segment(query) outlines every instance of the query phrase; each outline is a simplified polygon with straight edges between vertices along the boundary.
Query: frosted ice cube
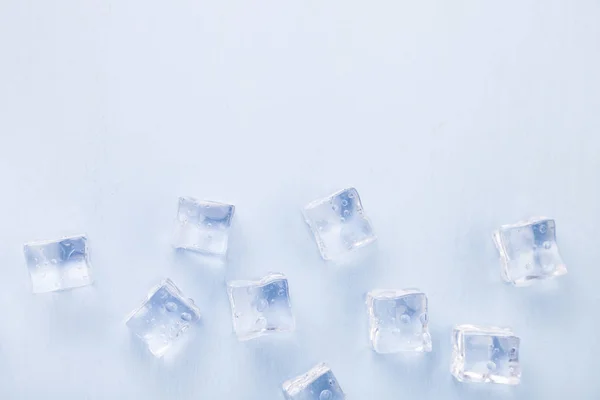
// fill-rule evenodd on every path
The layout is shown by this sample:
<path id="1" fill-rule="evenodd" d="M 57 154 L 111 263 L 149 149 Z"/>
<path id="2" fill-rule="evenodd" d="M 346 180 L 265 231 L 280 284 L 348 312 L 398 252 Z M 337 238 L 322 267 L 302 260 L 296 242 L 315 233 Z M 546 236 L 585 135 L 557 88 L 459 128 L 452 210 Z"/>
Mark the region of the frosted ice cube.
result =
<path id="1" fill-rule="evenodd" d="M 240 280 L 228 282 L 227 287 L 232 312 L 233 326 L 239 340 L 249 340 L 272 332 L 292 332 L 295 328 L 295 321 L 292 313 L 287 278 L 281 273 L 270 273 L 260 280 L 256 281 L 244 281 Z"/>
<path id="2" fill-rule="evenodd" d="M 31 242 L 24 245 L 24 253 L 32 284 L 32 292 L 41 293 L 69 289 L 92 284 L 91 267 L 86 236 L 80 235 L 52 241 Z"/>
<path id="3" fill-rule="evenodd" d="M 184 298 L 181 292 L 170 279 L 166 279 L 151 290 L 142 305 L 131 313 L 126 323 L 131 332 L 145 343 L 152 354 L 157 357 L 163 356 L 171 346 L 181 341 L 184 333 L 198 322 L 200 318 L 200 311 L 195 305 L 192 299 Z"/>
<path id="4" fill-rule="evenodd" d="M 174 247 L 193 251 L 212 256 L 224 257 L 227 252 L 230 227 L 234 213 L 235 207 L 232 205 L 209 201 L 200 201 L 187 197 L 180 197 L 179 201 L 174 242 Z"/>
<path id="5" fill-rule="evenodd" d="M 379 353 L 392 353 L 405 351 L 428 352 L 432 350 L 432 343 L 430 334 L 428 330 L 428 301 L 425 294 L 417 289 L 393 290 L 384 290 L 378 289 L 367 293 L 367 306 L 369 318 L 370 338 L 373 349 Z"/>
<path id="6" fill-rule="evenodd" d="M 346 397 L 331 370 L 326 364 L 322 363 L 314 367 L 306 373 L 300 376 L 283 383 L 283 390 L 286 400 L 344 400 Z"/>
<path id="7" fill-rule="evenodd" d="M 504 280 L 518 286 L 526 286 L 537 280 L 563 275 L 567 273 L 567 269 L 560 255 L 556 241 L 555 220 L 539 217 L 526 221 L 522 221 L 515 224 L 501 226 L 493 235 L 495 244 L 500 254 L 502 269 L 502 276 Z"/>
<path id="8" fill-rule="evenodd" d="M 451 373 L 458 380 L 462 382 L 474 382 L 497 383 L 515 385 L 520 382 L 521 373 L 519 361 L 519 348 L 520 340 L 509 328 L 481 327 L 470 325 L 459 325 L 454 328 L 452 338 L 453 350 L 452 354 Z"/>
<path id="9" fill-rule="evenodd" d="M 364 212 L 358 192 L 353 188 L 348 188 L 337 192 L 325 198 L 313 201 L 304 208 L 303 213 L 306 222 L 309 226 L 314 236 L 323 260 L 329 260 L 339 259 L 348 255 L 350 251 L 368 245 L 376 240 L 370 222 Z"/>

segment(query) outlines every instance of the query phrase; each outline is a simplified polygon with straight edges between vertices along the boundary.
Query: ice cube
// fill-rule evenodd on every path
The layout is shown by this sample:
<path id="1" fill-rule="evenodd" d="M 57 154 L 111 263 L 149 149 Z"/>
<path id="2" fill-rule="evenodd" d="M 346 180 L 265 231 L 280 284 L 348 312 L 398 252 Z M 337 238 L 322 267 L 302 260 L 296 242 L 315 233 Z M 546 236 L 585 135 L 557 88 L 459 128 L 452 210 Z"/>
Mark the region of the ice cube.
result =
<path id="1" fill-rule="evenodd" d="M 428 352 L 432 350 L 432 343 L 430 334 L 428 330 L 428 302 L 426 294 L 417 289 L 393 290 L 386 290 L 378 289 L 367 293 L 367 306 L 369 318 L 370 338 L 373 349 L 379 353 L 392 353 L 405 351 L 422 352 Z"/>
<path id="2" fill-rule="evenodd" d="M 521 373 L 519 361 L 519 348 L 520 340 L 509 328 L 481 327 L 470 325 L 459 325 L 454 328 L 452 338 L 453 350 L 452 354 L 451 373 L 460 382 L 474 382 L 497 383 L 515 385 L 520 382 Z"/>
<path id="3" fill-rule="evenodd" d="M 500 254 L 502 269 L 502 276 L 504 280 L 518 286 L 526 286 L 537 280 L 554 277 L 566 274 L 567 270 L 559 252 L 556 241 L 555 220 L 539 217 L 509 225 L 504 225 L 494 232 L 494 242 Z"/>
<path id="4" fill-rule="evenodd" d="M 207 255 L 220 257 L 224 257 L 227 253 L 230 228 L 235 209 L 233 205 L 209 201 L 200 201 L 187 197 L 180 197 L 179 201 L 174 242 L 174 247 L 193 251 Z"/>
<path id="5" fill-rule="evenodd" d="M 295 328 L 295 321 L 292 313 L 289 294 L 288 281 L 284 275 L 279 273 L 271 273 L 257 281 L 244 281 L 240 280 L 228 282 L 227 287 L 232 312 L 233 326 L 239 340 L 249 340 L 267 334 L 275 332 L 292 332 Z"/>
<path id="6" fill-rule="evenodd" d="M 51 241 L 30 242 L 24 245 L 24 253 L 32 284 L 32 292 L 41 293 L 69 289 L 92 284 L 91 268 L 86 235 L 79 235 Z"/>
<path id="7" fill-rule="evenodd" d="M 192 299 L 186 298 L 170 279 L 166 279 L 151 290 L 142 305 L 131 313 L 126 323 L 131 332 L 143 341 L 154 356 L 162 357 L 171 346 L 182 341 L 187 335 L 183 335 L 187 330 L 197 324 L 200 318 L 200 311 L 195 305 Z"/>
<path id="8" fill-rule="evenodd" d="M 324 260 L 336 260 L 347 257 L 351 251 L 365 246 L 375 241 L 376 237 L 373 232 L 370 222 L 364 212 L 358 192 L 353 188 L 348 188 L 337 192 L 325 198 L 313 201 L 304 208 L 303 213 L 306 222 L 309 226 L 316 240 L 321 255 Z"/>
<path id="9" fill-rule="evenodd" d="M 283 391 L 286 400 L 343 400 L 346 398 L 331 369 L 325 364 L 321 363 L 314 367 L 306 373 L 300 376 L 283 383 Z"/>

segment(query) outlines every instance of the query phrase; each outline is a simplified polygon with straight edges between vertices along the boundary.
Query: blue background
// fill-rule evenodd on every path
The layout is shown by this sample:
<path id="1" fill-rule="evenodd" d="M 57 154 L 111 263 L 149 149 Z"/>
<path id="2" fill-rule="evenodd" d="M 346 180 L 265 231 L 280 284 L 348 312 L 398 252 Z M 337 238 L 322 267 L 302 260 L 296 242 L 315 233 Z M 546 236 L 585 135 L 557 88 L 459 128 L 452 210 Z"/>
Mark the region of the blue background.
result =
<path id="1" fill-rule="evenodd" d="M 598 292 L 600 161 L 600 3 L 595 0 L 561 1 L 307 1 L 0 0 L 0 247 L 0 397 L 4 399 L 280 399 L 280 384 L 323 360 L 330 364 L 350 399 L 596 399 L 599 393 Z M 356 186 L 379 239 L 376 255 L 356 267 L 334 268 L 323 263 L 300 215 L 300 208 L 309 201 L 350 185 Z M 364 293 L 375 288 L 419 287 L 429 294 L 434 352 L 423 357 L 379 357 L 368 348 Z M 162 277 L 170 277 L 203 311 L 203 325 L 185 353 L 159 361 L 144 353 L 128 336 L 123 319 Z M 537 288 L 515 288 L 502 284 L 491 232 L 497 226 L 537 214 L 556 218 L 559 245 L 570 274 Z M 510 325 L 521 338 L 522 384 L 514 388 L 458 385 L 449 374 L 451 326 L 458 323 Z M 298 329 L 293 335 L 239 343 L 233 334 L 224 280 L 260 277 L 270 270 L 288 274 Z M 223 269 L 206 268 L 174 255 L 169 243 L 179 195 L 234 203 L 236 207 L 229 265 Z M 27 241 L 80 233 L 89 234 L 96 286 L 64 293 L 32 295 L 21 247 Z"/>

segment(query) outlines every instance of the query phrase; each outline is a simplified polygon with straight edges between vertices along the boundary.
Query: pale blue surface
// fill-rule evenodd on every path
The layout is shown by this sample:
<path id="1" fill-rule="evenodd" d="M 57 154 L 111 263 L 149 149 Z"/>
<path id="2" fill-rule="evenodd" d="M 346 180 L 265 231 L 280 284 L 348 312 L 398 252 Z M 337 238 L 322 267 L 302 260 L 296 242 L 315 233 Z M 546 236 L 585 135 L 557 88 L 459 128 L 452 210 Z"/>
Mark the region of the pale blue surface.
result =
<path id="1" fill-rule="evenodd" d="M 600 292 L 598 284 L 600 198 L 600 5 L 597 0 L 543 1 L 280 1 L 0 0 L 0 180 L 3 190 L 0 208 L 0 307 L 0 399 L 279 399 L 281 383 L 326 360 L 351 399 L 595 399 L 600 391 L 597 375 Z M 351 185 L 357 188 L 379 240 L 377 258 L 354 269 L 336 269 L 325 266 L 299 212 L 307 202 Z M 123 319 L 164 276 L 171 277 L 186 295 L 194 298 L 204 317 L 199 337 L 182 357 L 156 362 L 131 343 Z M 535 214 L 556 218 L 558 244 L 569 271 L 551 292 L 502 285 L 491 233 L 494 228 Z M 375 355 L 368 346 L 364 293 L 373 288 L 416 287 L 428 293 L 434 351 L 422 359 L 402 361 Z M 491 386 L 471 388 L 455 383 L 449 372 L 451 326 L 456 323 L 508 325 L 521 337 L 522 385 L 513 389 Z M 288 275 L 298 331 L 287 340 L 236 342 L 223 279 L 258 278 L 273 269 Z M 230 265 L 224 270 L 201 268 L 173 253 L 170 243 L 179 195 L 235 203 Z M 23 242 L 81 233 L 89 234 L 96 287 L 58 294 L 32 295 L 22 249 Z"/>

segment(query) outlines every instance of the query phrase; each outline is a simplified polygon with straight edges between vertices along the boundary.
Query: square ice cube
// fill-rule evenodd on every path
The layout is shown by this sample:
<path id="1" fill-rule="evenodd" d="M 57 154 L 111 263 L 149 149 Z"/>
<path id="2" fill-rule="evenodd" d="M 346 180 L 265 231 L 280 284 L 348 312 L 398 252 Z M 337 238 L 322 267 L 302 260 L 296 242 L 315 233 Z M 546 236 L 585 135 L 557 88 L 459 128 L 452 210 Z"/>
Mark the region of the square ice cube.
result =
<path id="1" fill-rule="evenodd" d="M 235 209 L 233 205 L 209 201 L 200 201 L 187 197 L 180 197 L 179 201 L 174 242 L 174 247 L 193 251 L 212 256 L 225 257 L 228 246 L 229 232 Z"/>
<path id="2" fill-rule="evenodd" d="M 454 328 L 452 338 L 453 350 L 452 354 L 451 373 L 460 382 L 497 383 L 515 385 L 519 383 L 521 374 L 519 360 L 519 348 L 520 340 L 509 328 L 481 327 L 470 325 L 459 325 Z"/>
<path id="3" fill-rule="evenodd" d="M 300 376 L 283 383 L 283 391 L 286 400 L 344 400 L 346 397 L 331 370 L 326 364 L 322 363 L 314 367 L 306 373 Z"/>
<path id="4" fill-rule="evenodd" d="M 32 284 L 32 292 L 41 293 L 69 289 L 92 284 L 91 267 L 86 236 L 80 235 L 52 241 L 31 242 L 24 245 L 24 252 Z"/>
<path id="5" fill-rule="evenodd" d="M 309 226 L 314 236 L 323 260 L 329 260 L 338 259 L 348 255 L 350 251 L 368 245 L 376 240 L 370 222 L 366 216 L 358 192 L 353 188 L 348 188 L 337 192 L 323 199 L 316 200 L 308 204 L 303 211 L 304 219 Z"/>
<path id="6" fill-rule="evenodd" d="M 192 299 L 186 298 L 170 279 L 166 279 L 150 291 L 146 299 L 141 306 L 133 311 L 128 318 L 126 324 L 132 333 L 143 341 L 154 356 L 159 357 L 163 356 L 171 346 L 181 341 L 184 333 L 191 327 L 197 324 L 200 318 L 200 311 L 195 305 Z"/>
<path id="7" fill-rule="evenodd" d="M 500 254 L 502 269 L 502 276 L 504 280 L 518 286 L 526 286 L 537 280 L 563 275 L 567 273 L 567 269 L 560 255 L 556 241 L 555 220 L 540 217 L 510 225 L 501 226 L 493 235 L 495 244 Z"/>
<path id="8" fill-rule="evenodd" d="M 432 350 L 432 343 L 430 334 L 428 330 L 428 301 L 425 294 L 417 289 L 393 290 L 384 290 L 378 289 L 367 293 L 367 306 L 369 318 L 370 338 L 373 349 L 379 353 L 393 353 L 405 351 L 428 352 Z"/>
<path id="9" fill-rule="evenodd" d="M 281 273 L 271 273 L 257 281 L 230 281 L 227 285 L 228 294 L 232 310 L 233 326 L 239 340 L 249 340 L 272 332 L 292 332 L 295 328 L 295 320 L 292 313 L 287 278 Z"/>

